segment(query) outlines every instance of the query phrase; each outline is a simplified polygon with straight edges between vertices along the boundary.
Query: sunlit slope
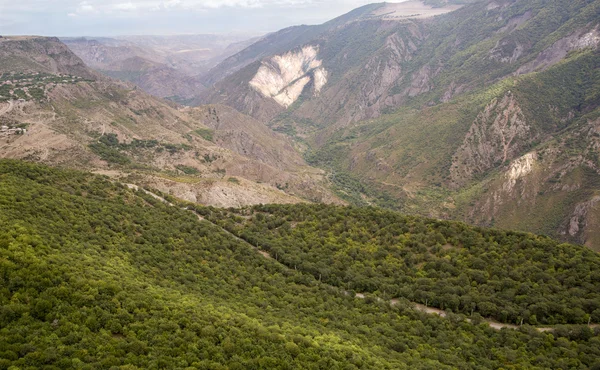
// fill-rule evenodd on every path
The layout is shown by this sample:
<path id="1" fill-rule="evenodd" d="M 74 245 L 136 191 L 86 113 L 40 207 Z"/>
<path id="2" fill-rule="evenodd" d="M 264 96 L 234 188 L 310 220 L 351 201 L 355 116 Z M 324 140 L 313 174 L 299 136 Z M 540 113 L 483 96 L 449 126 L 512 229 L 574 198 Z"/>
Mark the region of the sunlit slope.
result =
<path id="1" fill-rule="evenodd" d="M 422 314 L 406 306 L 353 298 L 305 273 L 281 266 L 207 221 L 200 221 L 193 212 L 166 204 L 141 191 L 136 193 L 103 177 L 7 160 L 0 162 L 0 282 L 0 368 L 108 368 L 118 366 L 130 368 L 281 368 L 339 369 L 490 368 L 508 367 L 547 368 L 588 368 L 597 363 L 597 336 L 581 326 L 558 334 L 539 333 L 531 329 L 498 331 L 464 322 L 459 315 L 450 320 Z M 592 261 L 585 256 L 578 266 L 587 266 Z"/>

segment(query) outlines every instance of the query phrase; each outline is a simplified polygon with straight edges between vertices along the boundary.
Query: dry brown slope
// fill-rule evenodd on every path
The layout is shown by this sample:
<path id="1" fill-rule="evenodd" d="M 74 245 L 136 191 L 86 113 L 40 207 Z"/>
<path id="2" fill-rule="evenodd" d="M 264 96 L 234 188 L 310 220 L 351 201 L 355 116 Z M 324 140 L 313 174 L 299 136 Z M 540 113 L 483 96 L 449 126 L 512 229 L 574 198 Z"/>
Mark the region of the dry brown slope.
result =
<path id="1" fill-rule="evenodd" d="M 129 177 L 141 184 L 155 186 L 166 192 L 170 190 L 186 199 L 223 206 L 278 202 L 283 203 L 307 200 L 331 201 L 336 199 L 325 189 L 323 172 L 307 166 L 286 139 L 271 133 L 270 140 L 265 140 L 264 126 L 259 122 L 229 112 L 218 118 L 226 128 L 210 127 L 211 119 L 202 115 L 203 108 L 191 110 L 157 99 L 124 84 L 96 76 L 94 80 L 44 85 L 45 97 L 41 101 L 33 99 L 18 103 L 17 107 L 1 117 L 2 123 L 14 127 L 27 123 L 27 134 L 2 136 L 0 143 L 0 156 L 33 160 L 51 164 L 101 171 L 122 177 Z M 72 56 L 75 67 L 71 73 L 87 73 L 79 58 Z M 58 48 L 64 47 L 58 40 L 39 38 L 39 42 Z M 27 65 L 26 73 L 35 73 L 35 65 Z M 4 57 L 10 57 L 9 48 L 5 48 Z M 39 66 L 38 71 L 51 71 L 47 68 Z M 25 55 L 33 61 L 38 55 Z M 55 62 L 57 68 L 69 69 Z M 249 150 L 252 155 L 245 155 L 243 149 Z M 12 50 L 19 49 L 21 45 L 13 45 Z M 219 115 L 219 107 L 211 110 Z M 213 138 L 207 137 L 206 132 L 212 133 Z"/>

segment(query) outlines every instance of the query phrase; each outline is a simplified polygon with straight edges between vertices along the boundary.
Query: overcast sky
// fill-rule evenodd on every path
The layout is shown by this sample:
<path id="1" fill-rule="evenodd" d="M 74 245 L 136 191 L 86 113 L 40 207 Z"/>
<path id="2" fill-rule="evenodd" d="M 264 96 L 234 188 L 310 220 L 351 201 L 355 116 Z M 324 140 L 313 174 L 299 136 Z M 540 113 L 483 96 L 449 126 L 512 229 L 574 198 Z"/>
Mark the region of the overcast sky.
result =
<path id="1" fill-rule="evenodd" d="M 0 34 L 10 35 L 29 34 L 53 36 L 104 36 L 149 34 L 153 35 L 207 33 L 264 33 L 299 24 L 319 24 L 363 5 L 384 0 L 0 0 Z M 393 0 L 387 2 L 400 2 Z"/>

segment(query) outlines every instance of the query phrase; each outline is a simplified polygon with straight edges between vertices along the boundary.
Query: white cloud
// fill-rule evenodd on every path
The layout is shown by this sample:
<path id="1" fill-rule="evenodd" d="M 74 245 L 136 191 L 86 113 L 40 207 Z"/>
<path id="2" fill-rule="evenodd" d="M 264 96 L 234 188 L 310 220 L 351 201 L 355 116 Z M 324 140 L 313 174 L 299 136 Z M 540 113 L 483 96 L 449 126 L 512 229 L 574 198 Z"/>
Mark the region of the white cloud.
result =
<path id="1" fill-rule="evenodd" d="M 160 34 L 191 33 L 222 33 L 249 32 L 264 33 L 299 24 L 316 24 L 324 22 L 360 6 L 381 0 L 15 0 L 0 0 L 0 34 L 80 35 Z"/>
<path id="2" fill-rule="evenodd" d="M 76 10 L 76 14 L 90 14 L 95 13 L 97 12 L 95 7 L 88 1 L 82 1 L 78 6 Z"/>
<path id="3" fill-rule="evenodd" d="M 132 11 L 137 9 L 137 6 L 131 2 L 126 2 L 128 3 L 119 3 L 114 5 L 113 7 L 115 10 L 128 11 Z"/>
<path id="4" fill-rule="evenodd" d="M 316 0 L 135 0 L 124 2 L 116 0 L 87 0 L 81 2 L 75 6 L 75 11 L 68 14 L 80 15 L 101 13 L 110 14 L 117 12 L 146 12 L 170 10 L 201 10 L 225 8 L 263 8 L 271 6 L 294 6 L 314 4 Z"/>

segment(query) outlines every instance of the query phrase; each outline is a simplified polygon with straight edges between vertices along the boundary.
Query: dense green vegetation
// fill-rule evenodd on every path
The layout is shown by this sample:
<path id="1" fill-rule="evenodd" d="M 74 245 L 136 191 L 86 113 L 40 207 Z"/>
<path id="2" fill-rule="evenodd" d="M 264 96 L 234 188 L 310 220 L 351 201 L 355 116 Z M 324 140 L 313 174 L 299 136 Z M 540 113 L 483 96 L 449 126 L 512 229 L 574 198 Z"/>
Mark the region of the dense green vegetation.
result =
<path id="1" fill-rule="evenodd" d="M 301 368 L 316 369 L 376 369 L 591 368 L 600 366 L 600 337 L 585 326 L 543 334 L 529 328 L 495 331 L 487 326 L 467 323 L 462 315 L 452 315 L 447 319 L 420 313 L 406 303 L 392 306 L 384 302 L 355 299 L 301 271 L 290 269 L 260 256 L 251 247 L 208 222 L 199 220 L 193 212 L 168 205 L 140 191 L 134 192 L 104 177 L 5 160 L 0 161 L 0 369 L 114 368 L 281 369 Z M 325 206 L 312 208 L 274 207 L 284 214 L 291 210 L 317 216 L 325 210 L 335 216 L 362 211 Z M 594 260 L 582 252 L 578 266 L 590 267 Z M 255 218 L 273 219 L 265 207 Z M 546 253 L 561 249 L 548 241 Z M 534 237 L 514 235 L 516 239 L 526 242 Z M 323 234 L 330 224 L 323 222 Z"/>
<path id="2" fill-rule="evenodd" d="M 286 265 L 304 272 L 333 285 L 360 292 L 375 292 L 387 299 L 399 297 L 453 311 L 469 314 L 476 312 L 483 316 L 511 323 L 547 324 L 600 322 L 600 255 L 581 247 L 559 243 L 546 237 L 496 230 L 473 228 L 462 223 L 403 216 L 397 213 L 373 208 L 354 208 L 313 205 L 292 205 L 288 206 L 261 206 L 232 212 L 206 209 L 201 211 L 212 220 L 254 245 L 259 246 Z"/>

